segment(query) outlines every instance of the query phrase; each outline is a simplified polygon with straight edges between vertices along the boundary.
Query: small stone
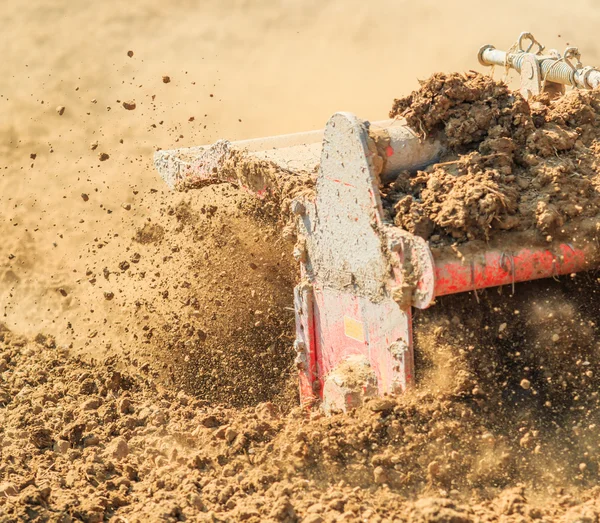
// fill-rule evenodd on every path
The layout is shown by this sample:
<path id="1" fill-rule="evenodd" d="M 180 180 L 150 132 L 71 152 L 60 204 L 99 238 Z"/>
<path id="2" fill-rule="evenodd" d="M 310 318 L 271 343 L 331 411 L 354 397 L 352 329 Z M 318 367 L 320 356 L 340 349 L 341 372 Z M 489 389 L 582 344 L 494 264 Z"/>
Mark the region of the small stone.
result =
<path id="1" fill-rule="evenodd" d="M 124 438 L 120 437 L 112 441 L 107 447 L 106 451 L 110 457 L 119 461 L 127 457 L 129 453 L 129 449 L 127 441 Z"/>
<path id="2" fill-rule="evenodd" d="M 123 104 L 122 104 L 125 109 L 129 110 L 133 110 L 136 108 L 136 104 L 135 101 L 131 100 L 129 101 L 124 101 Z"/>
<path id="3" fill-rule="evenodd" d="M 93 434 L 91 434 L 83 438 L 83 441 L 84 447 L 88 447 L 95 446 L 99 445 L 100 441 L 99 437 Z"/>
<path id="4" fill-rule="evenodd" d="M 131 210 L 131 204 L 127 203 L 123 203 L 121 206 L 123 209 L 128 211 Z"/>
<path id="5" fill-rule="evenodd" d="M 437 461 L 433 461 L 429 463 L 427 468 L 429 477 L 434 478 L 438 476 L 440 472 L 440 466 L 438 462 Z"/>
<path id="6" fill-rule="evenodd" d="M 83 193 L 82 192 L 81 197 L 85 203 L 86 202 L 89 201 L 89 195 L 85 193 Z"/>
<path id="7" fill-rule="evenodd" d="M 307 512 L 309 514 L 318 514 L 323 512 L 325 507 L 322 503 L 317 502 L 308 507 Z"/>
<path id="8" fill-rule="evenodd" d="M 220 424 L 219 420 L 213 415 L 208 415 L 206 416 L 200 420 L 201 425 L 207 428 L 214 428 L 219 426 Z"/>
<path id="9" fill-rule="evenodd" d="M 31 153 L 30 156 L 31 159 L 35 160 L 37 156 L 37 154 L 35 153 Z"/>
<path id="10" fill-rule="evenodd" d="M 234 429 L 230 427 L 225 432 L 225 438 L 228 443 L 232 443 L 238 435 L 238 432 Z"/>
<path id="11" fill-rule="evenodd" d="M 41 428 L 33 430 L 30 436 L 30 441 L 33 445 L 39 449 L 49 448 L 53 447 L 54 441 L 52 437 L 52 433 L 49 429 Z"/>
<path id="12" fill-rule="evenodd" d="M 56 111 L 60 117 L 61 116 L 64 114 L 65 110 L 65 106 L 58 106 L 56 109 Z"/>
<path id="13" fill-rule="evenodd" d="M 132 404 L 129 398 L 122 398 L 117 404 L 117 408 L 118 412 L 122 414 L 126 414 L 132 411 Z"/>
<path id="14" fill-rule="evenodd" d="M 10 497 L 15 496 L 18 494 L 18 490 L 14 484 L 10 482 L 3 482 L 1 483 L 0 484 L 0 497 L 4 498 L 5 497 Z"/>
<path id="15" fill-rule="evenodd" d="M 498 332 L 501 333 L 507 328 L 507 323 L 504 323 L 500 324 L 499 329 L 498 327 Z"/>
<path id="16" fill-rule="evenodd" d="M 67 453 L 70 448 L 70 443 L 67 441 L 63 440 L 59 440 L 54 443 L 53 450 L 55 453 L 63 455 Z"/>
<path id="17" fill-rule="evenodd" d="M 374 412 L 387 412 L 392 411 L 396 404 L 394 400 L 386 398 L 376 398 L 368 403 L 368 408 Z"/>
<path id="18" fill-rule="evenodd" d="M 374 469 L 373 475 L 374 473 L 374 479 L 375 483 L 379 484 L 383 484 L 388 482 L 388 476 L 387 472 L 383 467 L 379 466 Z"/>
<path id="19" fill-rule="evenodd" d="M 164 84 L 170 83 L 171 80 L 169 76 L 165 75 L 166 76 L 162 76 L 162 80 Z"/>
<path id="20" fill-rule="evenodd" d="M 525 379 L 522 379 L 520 383 L 520 385 L 524 390 L 528 390 L 531 388 L 531 384 L 529 380 Z"/>
<path id="21" fill-rule="evenodd" d="M 229 464 L 224 467 L 222 473 L 224 477 L 232 477 L 236 474 L 235 467 L 230 464 Z"/>
<path id="22" fill-rule="evenodd" d="M 107 153 L 103 152 L 101 154 L 100 152 L 98 156 L 100 161 L 105 161 L 109 159 L 110 157 Z"/>
<path id="23" fill-rule="evenodd" d="M 579 469 L 582 473 L 583 472 L 587 469 L 587 467 L 586 463 L 580 463 L 579 465 Z"/>
<path id="24" fill-rule="evenodd" d="M 560 337 L 557 333 L 553 334 L 551 340 L 552 338 L 552 341 L 556 343 L 557 342 L 559 341 Z"/>
<path id="25" fill-rule="evenodd" d="M 100 398 L 94 397 L 93 397 L 84 402 L 81 406 L 82 410 L 95 410 L 100 407 L 101 403 L 102 403 Z"/>
<path id="26" fill-rule="evenodd" d="M 114 293 L 109 291 L 105 292 L 104 293 L 104 298 L 109 301 L 113 299 L 114 297 Z"/>
<path id="27" fill-rule="evenodd" d="M 119 269 L 122 271 L 127 271 L 130 267 L 130 263 L 127 261 L 122 261 L 119 265 Z"/>
<path id="28" fill-rule="evenodd" d="M 131 58 L 132 56 L 133 58 L 134 52 L 131 50 L 130 50 L 127 52 L 127 56 Z"/>

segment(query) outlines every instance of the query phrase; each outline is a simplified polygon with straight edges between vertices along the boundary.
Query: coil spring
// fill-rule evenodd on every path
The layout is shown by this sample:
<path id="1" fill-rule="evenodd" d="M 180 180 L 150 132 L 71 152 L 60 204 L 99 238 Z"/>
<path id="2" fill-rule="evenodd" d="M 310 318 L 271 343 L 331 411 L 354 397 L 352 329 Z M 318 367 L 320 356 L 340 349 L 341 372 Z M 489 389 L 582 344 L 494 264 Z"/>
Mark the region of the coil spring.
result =
<path id="1" fill-rule="evenodd" d="M 573 80 L 574 70 L 566 63 L 553 58 L 548 58 L 540 61 L 541 78 L 551 82 L 560 83 L 566 85 L 574 85 Z M 521 72 L 521 66 L 525 53 L 517 53 L 512 59 L 512 66 L 519 72 Z"/>

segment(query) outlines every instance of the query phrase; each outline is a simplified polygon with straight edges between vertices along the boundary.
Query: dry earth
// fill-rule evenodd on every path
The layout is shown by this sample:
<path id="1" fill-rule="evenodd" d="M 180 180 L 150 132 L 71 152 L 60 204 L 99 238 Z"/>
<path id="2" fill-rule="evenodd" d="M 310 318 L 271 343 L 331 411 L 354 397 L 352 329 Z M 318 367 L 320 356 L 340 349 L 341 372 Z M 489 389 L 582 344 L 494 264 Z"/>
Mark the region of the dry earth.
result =
<path id="1" fill-rule="evenodd" d="M 325 418 L 295 409 L 290 347 L 292 265 L 274 219 L 228 185 L 169 195 L 150 166 L 154 149 L 318 128 L 334 110 L 350 110 L 374 120 L 386 116 L 391 99 L 412 89 L 434 71 L 473 69 L 478 46 L 490 42 L 505 48 L 525 29 L 556 45 L 579 44 L 587 63 L 600 63 L 595 37 L 600 11 L 592 2 L 561 4 L 508 2 L 483 9 L 480 2 L 318 2 L 176 1 L 86 2 L 5 0 L 0 7 L 4 72 L 0 87 L 0 521 L 262 521 L 557 521 L 599 521 L 598 475 L 597 308 L 593 276 L 518 287 L 515 298 L 490 291 L 479 299 L 446 300 L 418 319 L 419 388 L 403 398 L 372 403 L 350 415 Z"/>

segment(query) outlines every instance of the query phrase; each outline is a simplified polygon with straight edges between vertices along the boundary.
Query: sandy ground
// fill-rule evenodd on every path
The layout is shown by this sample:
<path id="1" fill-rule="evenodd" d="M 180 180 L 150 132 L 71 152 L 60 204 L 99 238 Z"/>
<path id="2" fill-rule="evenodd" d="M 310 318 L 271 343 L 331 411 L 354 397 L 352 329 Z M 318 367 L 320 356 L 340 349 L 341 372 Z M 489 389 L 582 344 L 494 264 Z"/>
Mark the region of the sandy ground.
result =
<path id="1" fill-rule="evenodd" d="M 262 370 L 273 387 L 259 387 L 250 398 L 235 378 L 236 357 L 222 359 L 223 349 L 238 338 L 218 335 L 221 325 L 234 324 L 236 311 L 228 305 L 239 296 L 251 304 L 257 289 L 287 288 L 287 281 L 270 278 L 289 247 L 279 241 L 266 221 L 255 238 L 245 217 L 227 218 L 227 205 L 240 197 L 221 192 L 170 196 L 152 167 L 153 150 L 318 128 L 337 110 L 348 110 L 373 120 L 385 118 L 394 99 L 410 91 L 433 72 L 480 69 L 475 56 L 482 43 L 507 49 L 524 29 L 553 46 L 579 45 L 586 64 L 600 64 L 600 49 L 594 44 L 600 9 L 592 3 L 505 2 L 495 8 L 476 2 L 326 2 L 208 1 L 54 2 L 4 0 L 0 7 L 4 74 L 0 79 L 0 321 L 9 329 L 0 331 L 0 404 L 3 408 L 0 436 L 0 492 L 6 499 L 4 520 L 115 521 L 175 520 L 390 521 L 398 517 L 415 521 L 597 521 L 600 513 L 598 493 L 592 488 L 598 475 L 596 374 L 571 370 L 597 357 L 594 296 L 580 308 L 575 298 L 582 291 L 577 279 L 551 329 L 545 332 L 546 308 L 560 290 L 539 288 L 540 303 L 521 305 L 533 309 L 509 337 L 486 334 L 472 350 L 479 356 L 469 360 L 462 349 L 486 320 L 495 334 L 518 309 L 491 299 L 484 319 L 465 309 L 465 322 L 442 304 L 440 325 L 420 331 L 435 338 L 433 355 L 421 340 L 423 369 L 432 369 L 431 384 L 394 404 L 367 406 L 352 417 L 308 418 L 291 408 L 287 381 L 290 363 L 284 353 Z M 262 345 L 287 347 L 281 316 L 286 297 L 270 290 L 244 321 L 253 326 Z M 185 358 L 187 349 L 209 356 L 198 364 L 204 377 L 216 362 L 229 371 L 226 386 L 236 394 L 228 408 L 220 407 L 219 375 L 200 382 Z M 566 371 L 560 354 L 545 355 L 548 334 L 578 332 Z M 245 267 L 224 263 L 227 253 L 246 248 L 254 275 L 242 280 L 243 293 L 230 284 Z M 156 340 L 177 355 L 170 361 L 157 359 L 147 346 L 156 326 Z M 523 356 L 518 348 L 524 335 L 543 350 Z M 548 367 L 524 393 L 521 380 L 542 365 Z M 548 431 L 548 422 L 571 427 L 566 433 Z M 215 262 L 201 257 L 221 249 L 224 255 Z M 209 300 L 197 306 L 192 299 L 196 290 Z M 199 262 L 193 265 L 193 246 L 198 244 Z M 464 373 L 451 373 L 458 363 L 465 363 Z"/>

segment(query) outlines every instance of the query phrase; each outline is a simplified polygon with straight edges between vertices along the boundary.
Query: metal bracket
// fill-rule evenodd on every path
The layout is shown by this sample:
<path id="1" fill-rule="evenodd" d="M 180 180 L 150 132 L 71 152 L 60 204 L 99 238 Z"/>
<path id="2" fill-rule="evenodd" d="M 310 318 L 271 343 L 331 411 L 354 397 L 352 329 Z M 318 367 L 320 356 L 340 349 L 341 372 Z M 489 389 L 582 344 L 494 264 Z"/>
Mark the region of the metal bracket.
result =
<path id="1" fill-rule="evenodd" d="M 532 97 L 541 94 L 542 90 L 542 82 L 539 64 L 534 54 L 526 53 L 523 57 L 520 76 L 521 80 L 520 91 L 522 95 L 526 100 Z"/>

